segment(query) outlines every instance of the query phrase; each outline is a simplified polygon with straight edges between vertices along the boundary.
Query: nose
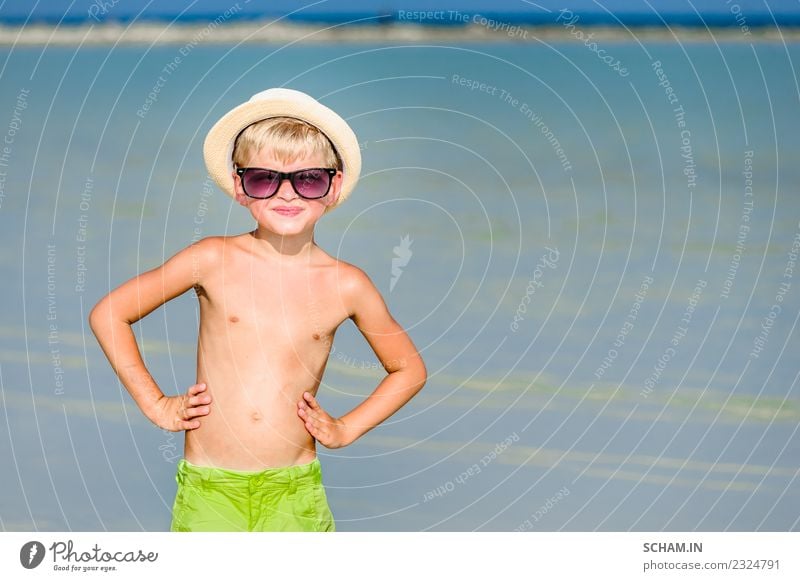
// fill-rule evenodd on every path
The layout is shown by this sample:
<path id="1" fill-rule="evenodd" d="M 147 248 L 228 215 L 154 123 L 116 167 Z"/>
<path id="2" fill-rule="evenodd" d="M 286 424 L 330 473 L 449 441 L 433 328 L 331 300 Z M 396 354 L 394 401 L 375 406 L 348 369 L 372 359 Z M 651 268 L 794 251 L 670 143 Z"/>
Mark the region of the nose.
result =
<path id="1" fill-rule="evenodd" d="M 279 188 L 277 193 L 277 197 L 284 200 L 291 200 L 298 197 L 288 177 L 283 177 L 279 186 Z"/>

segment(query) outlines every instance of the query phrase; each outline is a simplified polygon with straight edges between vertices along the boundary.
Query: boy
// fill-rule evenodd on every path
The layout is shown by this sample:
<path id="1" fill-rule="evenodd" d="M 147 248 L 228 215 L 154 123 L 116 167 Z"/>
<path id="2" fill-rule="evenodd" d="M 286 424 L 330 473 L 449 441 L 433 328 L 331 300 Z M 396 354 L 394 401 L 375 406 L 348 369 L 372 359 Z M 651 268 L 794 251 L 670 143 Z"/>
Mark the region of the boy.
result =
<path id="1" fill-rule="evenodd" d="M 381 295 L 364 272 L 327 254 L 314 243 L 314 226 L 321 216 L 343 202 L 355 186 L 361 166 L 359 145 L 352 130 L 341 117 L 306 94 L 283 88 L 265 90 L 223 116 L 210 131 L 203 146 L 207 168 L 221 189 L 250 211 L 258 225 L 254 231 L 236 236 L 207 237 L 189 246 L 159 267 L 131 279 L 104 297 L 93 309 L 88 321 L 115 372 L 147 418 L 163 429 L 185 432 L 185 457 L 179 461 L 176 479 L 178 483 L 171 526 L 172 531 L 334 531 L 335 526 L 322 483 L 316 441 L 331 449 L 348 445 L 397 411 L 421 389 L 427 379 L 424 363 L 409 337 L 389 313 Z M 200 304 L 196 383 L 180 396 L 165 396 L 143 364 L 131 325 L 158 307 L 193 287 Z M 368 399 L 340 418 L 331 417 L 315 399 L 337 327 L 348 318 L 353 320 L 388 373 Z"/>

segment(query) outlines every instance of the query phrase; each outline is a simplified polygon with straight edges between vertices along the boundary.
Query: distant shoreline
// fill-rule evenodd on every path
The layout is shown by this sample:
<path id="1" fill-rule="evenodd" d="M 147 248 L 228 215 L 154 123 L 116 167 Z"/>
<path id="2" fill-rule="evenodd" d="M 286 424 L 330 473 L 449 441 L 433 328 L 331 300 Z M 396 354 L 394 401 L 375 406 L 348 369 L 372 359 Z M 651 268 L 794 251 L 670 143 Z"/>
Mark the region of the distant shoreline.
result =
<path id="1" fill-rule="evenodd" d="M 96 22 L 62 25 L 36 23 L 25 26 L 13 24 L 0 24 L 0 46 L 85 45 L 136 44 L 224 44 L 235 43 L 282 44 L 295 41 L 306 43 L 367 42 L 411 43 L 430 42 L 503 42 L 526 43 L 541 41 L 570 41 L 581 43 L 590 34 L 593 41 L 658 41 L 707 42 L 713 40 L 727 42 L 767 42 L 796 41 L 800 39 L 800 26 L 743 28 L 735 26 L 705 27 L 673 25 L 669 28 L 652 26 L 612 26 L 578 22 L 574 24 L 513 24 L 489 19 L 484 23 L 471 22 L 461 25 L 421 24 L 414 22 L 367 24 L 302 23 L 281 21 L 228 19 L 221 15 L 214 20 L 172 23 L 160 21 L 140 21 L 132 23 Z"/>

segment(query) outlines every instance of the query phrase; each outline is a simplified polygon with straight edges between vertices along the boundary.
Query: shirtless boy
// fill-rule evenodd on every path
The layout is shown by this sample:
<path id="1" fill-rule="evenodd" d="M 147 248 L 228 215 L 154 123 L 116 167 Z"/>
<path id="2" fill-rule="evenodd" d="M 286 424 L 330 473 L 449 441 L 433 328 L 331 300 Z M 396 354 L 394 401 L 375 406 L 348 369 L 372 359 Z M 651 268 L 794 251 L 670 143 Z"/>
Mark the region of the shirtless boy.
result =
<path id="1" fill-rule="evenodd" d="M 391 316 L 378 290 L 363 271 L 326 253 L 314 243 L 314 226 L 323 214 L 339 205 L 355 187 L 361 167 L 359 144 L 344 119 L 304 93 L 287 89 L 270 89 L 256 95 L 221 118 L 210 131 L 203 150 L 208 171 L 221 188 L 249 211 L 258 224 L 254 231 L 235 236 L 206 237 L 177 253 L 161 266 L 129 280 L 100 300 L 89 316 L 90 325 L 118 377 L 146 417 L 162 429 L 185 432 L 185 457 L 179 461 L 171 531 L 331 531 L 336 529 L 322 483 L 316 443 L 332 449 L 347 446 L 400 409 L 426 382 L 425 365 L 410 338 Z M 144 366 L 131 325 L 164 303 L 193 288 L 197 293 L 200 309 L 196 383 L 180 396 L 166 396 Z M 323 375 L 337 327 L 350 318 L 369 343 L 387 373 L 374 392 L 350 412 L 338 418 L 327 414 L 315 397 Z"/>

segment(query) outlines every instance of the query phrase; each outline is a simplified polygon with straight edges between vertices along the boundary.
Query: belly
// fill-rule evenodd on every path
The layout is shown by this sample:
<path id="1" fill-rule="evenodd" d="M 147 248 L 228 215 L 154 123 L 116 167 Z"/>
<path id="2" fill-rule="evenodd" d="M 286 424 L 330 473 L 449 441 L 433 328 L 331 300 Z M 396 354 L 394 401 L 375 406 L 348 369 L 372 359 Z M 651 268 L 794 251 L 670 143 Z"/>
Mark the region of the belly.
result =
<path id="1" fill-rule="evenodd" d="M 298 323 L 292 329 L 292 335 L 279 324 L 269 325 L 260 320 L 243 318 L 234 324 L 211 309 L 203 313 L 198 343 L 197 382 L 205 382 L 212 397 L 209 416 L 200 418 L 200 428 L 186 432 L 186 459 L 193 464 L 243 470 L 256 470 L 311 462 L 316 456 L 315 441 L 305 428 L 304 423 L 296 411 L 304 390 L 316 395 L 329 355 L 329 342 L 322 340 L 324 333 L 316 333 Z"/>
<path id="2" fill-rule="evenodd" d="M 200 428 L 186 432 L 185 458 L 193 464 L 240 470 L 253 470 L 307 463 L 316 458 L 315 441 L 305 428 L 303 420 L 297 415 L 297 404 L 306 390 L 316 394 L 319 381 L 275 381 L 275 378 L 240 382 L 235 373 L 227 375 L 227 379 L 209 373 L 204 377 L 198 377 L 198 382 L 205 382 L 212 397 L 209 415 L 201 418 Z"/>

